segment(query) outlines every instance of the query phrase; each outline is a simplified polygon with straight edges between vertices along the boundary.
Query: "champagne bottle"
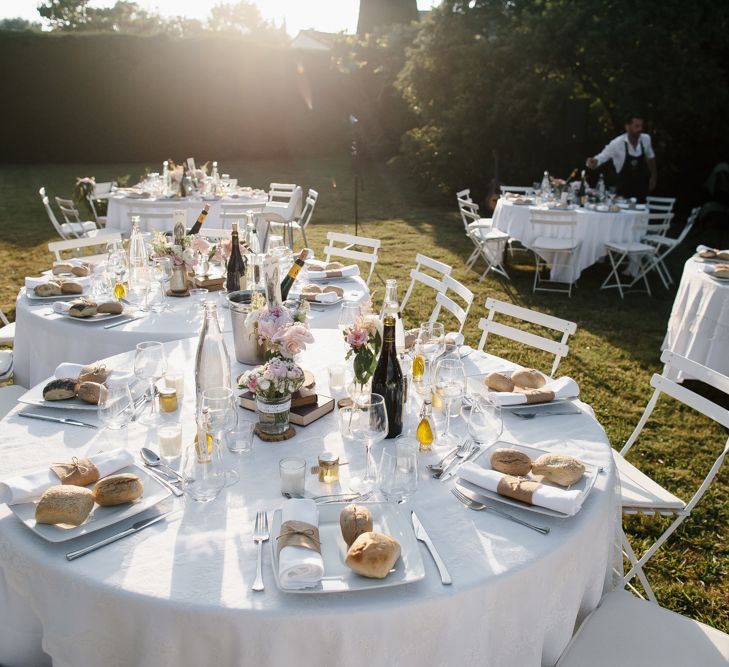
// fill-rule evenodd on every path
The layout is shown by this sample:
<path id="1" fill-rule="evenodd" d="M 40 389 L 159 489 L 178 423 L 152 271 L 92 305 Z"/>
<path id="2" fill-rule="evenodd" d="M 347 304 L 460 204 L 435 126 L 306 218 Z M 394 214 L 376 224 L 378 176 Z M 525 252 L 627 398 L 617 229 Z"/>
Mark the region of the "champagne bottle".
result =
<path id="1" fill-rule="evenodd" d="M 193 225 L 188 232 L 188 235 L 193 235 L 198 234 L 205 220 L 210 208 L 210 204 L 205 204 L 198 217 L 196 221 Z"/>
<path id="2" fill-rule="evenodd" d="M 380 316 L 383 320 L 387 314 L 395 316 L 395 322 L 396 348 L 399 354 L 403 353 L 405 349 L 405 341 L 404 328 L 401 316 L 397 293 L 397 281 L 394 279 L 386 279 L 386 291 Z"/>
<path id="3" fill-rule="evenodd" d="M 285 301 L 296 279 L 308 256 L 308 249 L 304 248 L 294 262 L 281 283 L 281 297 L 283 301 Z"/>
<path id="4" fill-rule="evenodd" d="M 587 198 L 586 189 L 587 191 L 586 183 L 585 170 L 582 170 L 581 177 L 581 181 L 580 186 L 578 192 L 578 198 L 580 206 L 584 206 Z"/>
<path id="5" fill-rule="evenodd" d="M 387 314 L 384 319 L 383 343 L 379 359 L 373 375 L 372 386 L 372 392 L 383 396 L 388 419 L 388 431 L 387 438 L 394 438 L 401 434 L 403 426 L 403 394 L 404 388 L 402 371 L 397 356 L 395 337 L 396 319 L 393 315 Z"/>
<path id="6" fill-rule="evenodd" d="M 231 253 L 226 266 L 226 290 L 230 293 L 243 289 L 246 285 L 241 285 L 241 280 L 245 278 L 246 272 L 246 263 L 241 253 L 238 229 L 238 222 L 232 222 L 231 245 Z"/>

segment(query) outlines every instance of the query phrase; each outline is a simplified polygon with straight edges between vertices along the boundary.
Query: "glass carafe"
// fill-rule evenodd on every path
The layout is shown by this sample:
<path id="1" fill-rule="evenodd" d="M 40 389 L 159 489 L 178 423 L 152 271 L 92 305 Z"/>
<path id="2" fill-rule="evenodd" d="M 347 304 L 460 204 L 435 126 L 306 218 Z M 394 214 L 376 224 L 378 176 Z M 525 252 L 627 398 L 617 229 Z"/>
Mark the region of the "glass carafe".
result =
<path id="1" fill-rule="evenodd" d="M 219 387 L 231 388 L 231 367 L 229 355 L 220 328 L 217 311 L 217 303 L 207 301 L 204 305 L 204 318 L 197 349 L 195 364 L 196 404 L 198 409 L 204 390 Z"/>

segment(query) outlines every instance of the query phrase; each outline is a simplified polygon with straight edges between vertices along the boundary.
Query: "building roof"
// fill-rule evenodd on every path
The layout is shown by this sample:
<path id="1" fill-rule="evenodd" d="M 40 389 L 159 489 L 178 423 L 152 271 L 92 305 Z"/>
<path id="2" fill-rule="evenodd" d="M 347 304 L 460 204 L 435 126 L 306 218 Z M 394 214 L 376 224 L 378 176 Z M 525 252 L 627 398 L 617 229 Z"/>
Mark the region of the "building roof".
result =
<path id="1" fill-rule="evenodd" d="M 338 33 L 331 33 L 319 31 L 311 29 L 306 30 L 301 30 L 295 38 L 291 42 L 290 47 L 294 49 L 316 51 L 331 51 Z"/>

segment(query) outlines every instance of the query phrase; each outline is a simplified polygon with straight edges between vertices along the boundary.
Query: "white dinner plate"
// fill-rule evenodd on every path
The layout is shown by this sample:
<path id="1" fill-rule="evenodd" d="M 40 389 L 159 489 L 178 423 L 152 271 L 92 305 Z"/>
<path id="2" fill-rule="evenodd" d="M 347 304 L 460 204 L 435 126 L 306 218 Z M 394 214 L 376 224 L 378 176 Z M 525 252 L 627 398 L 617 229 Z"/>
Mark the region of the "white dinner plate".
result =
<path id="1" fill-rule="evenodd" d="M 118 314 L 106 313 L 97 314 L 93 316 L 84 318 L 74 317 L 67 313 L 56 313 L 67 319 L 75 322 L 92 323 L 106 322 L 112 320 L 129 315 L 123 311 L 124 312 Z"/>
<path id="2" fill-rule="evenodd" d="M 85 288 L 81 294 L 65 294 L 49 296 L 44 296 L 46 297 L 36 295 L 32 289 L 26 288 L 25 293 L 27 298 L 32 301 L 51 301 L 74 299 L 83 297 L 87 295 L 88 292 Z"/>
<path id="3" fill-rule="evenodd" d="M 32 531 L 49 542 L 62 542 L 79 537 L 109 526 L 141 513 L 157 504 L 169 496 L 171 492 L 154 477 L 146 472 L 142 467 L 134 465 L 121 469 L 113 474 L 130 473 L 136 475 L 144 485 L 143 495 L 137 501 L 111 507 L 102 507 L 95 504 L 91 512 L 85 522 L 78 526 L 47 524 L 38 524 L 35 520 L 35 512 L 37 501 L 17 504 L 9 506 L 13 513 Z"/>
<path id="4" fill-rule="evenodd" d="M 43 390 L 46 385 L 56 378 L 51 377 L 29 389 L 25 394 L 18 398 L 19 403 L 57 410 L 70 409 L 68 410 L 97 411 L 99 406 L 93 404 L 87 403 L 75 397 L 69 399 L 53 401 L 48 401 L 43 398 Z M 147 388 L 146 383 L 139 382 L 135 378 L 130 384 L 132 398 L 135 399 L 141 395 Z"/>
<path id="5" fill-rule="evenodd" d="M 701 257 L 697 252 L 693 257 L 694 261 L 701 263 L 706 263 L 713 264 L 717 263 L 721 264 L 722 263 L 726 264 L 729 263 L 729 260 L 725 259 L 715 258 L 707 258 Z"/>
<path id="6" fill-rule="evenodd" d="M 725 283 L 729 282 L 729 278 L 719 277 L 712 273 L 707 273 L 708 276 L 714 280 L 719 281 L 717 282 Z"/>
<path id="7" fill-rule="evenodd" d="M 317 307 L 328 307 L 335 306 L 341 304 L 344 300 L 344 296 L 339 297 L 334 301 L 327 302 L 311 301 L 306 300 L 310 306 Z M 299 294 L 292 298 L 296 298 L 297 300 L 301 298 Z"/>
<path id="8" fill-rule="evenodd" d="M 488 389 L 484 383 L 485 378 L 489 373 L 484 373 L 480 374 L 467 376 L 467 390 L 470 395 L 477 395 L 488 399 Z M 573 401 L 579 397 L 569 397 L 565 398 L 560 398 L 545 402 L 528 404 L 529 403 L 523 403 L 501 406 L 502 410 L 510 411 L 524 409 L 528 407 L 533 408 L 538 406 L 557 405 Z M 491 372 L 497 372 L 510 377 L 514 370 L 499 370 Z M 552 379 L 542 373 L 546 381 L 550 382 Z"/>
<path id="9" fill-rule="evenodd" d="M 277 586 L 285 593 L 303 594 L 340 593 L 403 585 L 423 579 L 425 575 L 423 562 L 410 520 L 409 513 L 404 511 L 400 505 L 385 503 L 366 503 L 373 516 L 373 530 L 389 535 L 397 540 L 401 547 L 401 555 L 386 578 L 382 579 L 366 578 L 355 573 L 345 565 L 345 559 L 348 548 L 341 534 L 339 519 L 340 512 L 349 503 L 318 504 L 321 551 L 324 564 L 324 575 L 320 584 L 313 588 L 290 590 L 281 588 L 278 574 L 279 568 L 277 538 L 280 534 L 282 510 L 278 509 L 273 514 L 271 535 L 272 565 Z"/>
<path id="10" fill-rule="evenodd" d="M 485 489 L 460 478 L 458 478 L 456 485 L 477 493 L 490 500 L 538 513 L 559 518 L 568 518 L 570 515 L 547 508 L 535 505 L 530 505 L 517 500 L 506 497 Z M 525 453 L 533 460 L 544 454 L 553 452 L 519 444 L 500 442 L 496 442 L 476 457 L 473 462 L 485 469 L 491 470 L 490 460 L 493 450 L 500 448 L 513 448 Z M 583 462 L 586 471 L 579 480 L 568 488 L 580 491 L 580 509 L 593 487 L 599 471 L 596 467 Z M 562 489 L 566 488 L 543 480 L 541 476 L 537 476 L 529 473 L 528 477 L 549 486 Z"/>

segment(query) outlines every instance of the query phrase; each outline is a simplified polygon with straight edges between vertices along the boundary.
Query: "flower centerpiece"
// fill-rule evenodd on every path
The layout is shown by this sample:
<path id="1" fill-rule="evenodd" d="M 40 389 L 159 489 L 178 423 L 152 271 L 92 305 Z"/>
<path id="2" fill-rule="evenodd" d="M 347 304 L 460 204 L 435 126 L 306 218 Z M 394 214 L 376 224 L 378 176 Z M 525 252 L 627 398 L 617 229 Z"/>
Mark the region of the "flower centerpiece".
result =
<path id="1" fill-rule="evenodd" d="M 346 342 L 350 347 L 344 359 L 353 359 L 354 382 L 350 392 L 352 399 L 356 401 L 358 397 L 369 395 L 368 387 L 376 367 L 382 341 L 381 324 L 379 319 L 371 312 L 371 302 L 363 306 L 358 317 L 352 325 L 344 329 L 343 334 Z"/>
<path id="2" fill-rule="evenodd" d="M 187 291 L 187 273 L 194 269 L 196 262 L 196 254 L 192 246 L 194 240 L 189 236 L 183 236 L 178 239 L 170 239 L 160 232 L 156 232 L 152 238 L 153 257 L 167 257 L 172 261 L 173 274 L 170 281 L 170 291 L 180 293 Z"/>
<path id="3" fill-rule="evenodd" d="M 192 237 L 191 248 L 196 257 L 195 268 L 196 275 L 203 278 L 208 275 L 210 266 L 210 260 L 214 255 L 210 241 L 202 236 L 196 235 Z"/>

